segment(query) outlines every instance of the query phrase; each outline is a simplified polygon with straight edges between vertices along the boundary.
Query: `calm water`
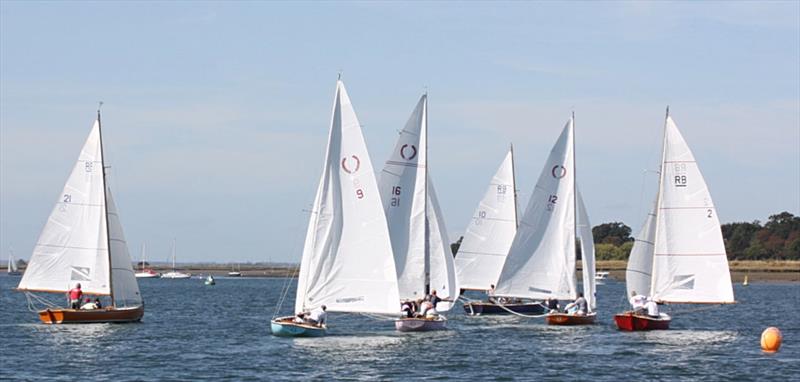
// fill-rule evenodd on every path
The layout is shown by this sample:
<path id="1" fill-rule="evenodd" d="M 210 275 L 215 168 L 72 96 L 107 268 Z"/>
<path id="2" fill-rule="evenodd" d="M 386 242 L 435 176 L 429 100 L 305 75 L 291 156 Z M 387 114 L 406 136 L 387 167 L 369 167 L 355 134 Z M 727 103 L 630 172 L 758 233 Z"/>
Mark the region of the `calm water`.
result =
<path id="1" fill-rule="evenodd" d="M 218 279 L 217 286 L 204 286 L 202 280 L 140 280 L 140 286 L 147 303 L 143 323 L 48 326 L 40 324 L 36 315 L 27 310 L 24 295 L 11 291 L 20 278 L 1 275 L 0 280 L 0 324 L 2 328 L 2 353 L 0 357 L 0 379 L 115 380 L 142 380 L 147 381 L 205 379 L 241 380 L 296 380 L 332 378 L 358 380 L 443 379 L 504 380 L 609 380 L 662 379 L 751 380 L 772 378 L 793 379 L 800 373 L 800 284 L 754 284 L 745 288 L 736 286 L 737 305 L 702 311 L 685 311 L 693 307 L 674 307 L 673 330 L 647 333 L 621 333 L 614 328 L 611 315 L 623 307 L 624 284 L 612 281 L 598 287 L 600 324 L 586 327 L 548 327 L 541 319 L 470 317 L 451 312 L 448 332 L 400 334 L 394 331 L 392 323 L 355 315 L 332 315 L 330 336 L 319 339 L 276 338 L 269 334 L 269 321 L 285 280 L 279 279 Z M 779 326 L 785 338 L 780 353 L 765 355 L 759 349 L 760 332 L 768 326 Z"/>

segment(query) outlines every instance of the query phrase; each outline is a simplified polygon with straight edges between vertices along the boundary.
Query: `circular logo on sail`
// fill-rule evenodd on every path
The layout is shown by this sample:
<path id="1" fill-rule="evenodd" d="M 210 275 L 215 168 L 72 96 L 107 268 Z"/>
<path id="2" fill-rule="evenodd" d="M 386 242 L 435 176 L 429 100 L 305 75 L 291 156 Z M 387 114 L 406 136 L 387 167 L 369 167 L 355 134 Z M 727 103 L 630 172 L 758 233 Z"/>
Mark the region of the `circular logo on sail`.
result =
<path id="1" fill-rule="evenodd" d="M 343 170 L 349 174 L 351 174 L 357 172 L 360 168 L 360 159 L 355 155 L 351 155 L 351 157 L 354 161 L 355 162 L 354 167 L 350 167 L 347 163 L 353 162 L 348 160 L 350 158 L 346 157 L 342 158 L 341 162 L 341 166 Z"/>
<path id="2" fill-rule="evenodd" d="M 417 155 L 417 148 L 413 145 L 405 144 L 401 146 L 400 153 L 400 154 L 403 159 L 410 160 L 414 159 Z M 409 148 L 410 146 L 411 151 L 410 155 L 406 156 L 406 148 Z"/>
<path id="3" fill-rule="evenodd" d="M 557 165 L 552 168 L 551 172 L 553 177 L 557 179 L 563 178 L 566 175 L 567 171 L 565 167 L 561 165 Z"/>

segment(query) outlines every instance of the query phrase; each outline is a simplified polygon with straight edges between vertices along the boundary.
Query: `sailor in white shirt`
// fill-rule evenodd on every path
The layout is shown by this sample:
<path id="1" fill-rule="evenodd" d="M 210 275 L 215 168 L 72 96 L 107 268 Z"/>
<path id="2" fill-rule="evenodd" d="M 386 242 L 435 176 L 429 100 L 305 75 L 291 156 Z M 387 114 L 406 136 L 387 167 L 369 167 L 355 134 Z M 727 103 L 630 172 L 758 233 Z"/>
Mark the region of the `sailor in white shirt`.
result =
<path id="1" fill-rule="evenodd" d="M 310 312 L 307 319 L 310 324 L 316 325 L 321 327 L 326 325 L 326 320 L 327 316 L 326 309 L 327 309 L 325 305 L 320 306 L 322 307 L 317 308 Z"/>
<path id="2" fill-rule="evenodd" d="M 651 299 L 648 298 L 645 307 L 647 311 L 648 316 L 654 317 L 658 317 L 659 316 L 659 312 L 657 303 Z"/>
<path id="3" fill-rule="evenodd" d="M 631 297 L 629 300 L 633 311 L 636 312 L 644 311 L 646 307 L 645 306 L 647 299 L 644 295 L 639 294 L 635 291 L 631 291 Z"/>

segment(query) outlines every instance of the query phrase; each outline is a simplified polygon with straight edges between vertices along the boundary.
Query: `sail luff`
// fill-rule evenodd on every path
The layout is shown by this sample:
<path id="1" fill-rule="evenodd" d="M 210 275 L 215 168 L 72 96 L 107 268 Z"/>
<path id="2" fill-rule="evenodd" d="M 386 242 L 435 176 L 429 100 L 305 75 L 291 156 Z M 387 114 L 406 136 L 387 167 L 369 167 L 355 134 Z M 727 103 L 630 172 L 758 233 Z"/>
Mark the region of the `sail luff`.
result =
<path id="1" fill-rule="evenodd" d="M 576 190 L 578 223 L 577 229 L 581 248 L 583 289 L 589 310 L 593 312 L 596 308 L 596 285 L 595 276 L 596 270 L 595 251 L 592 232 L 592 228 L 584 202 L 579 189 Z"/>
<path id="2" fill-rule="evenodd" d="M 665 167 L 667 139 L 667 125 L 669 118 L 669 106 L 667 106 L 663 131 L 662 146 L 662 155 L 659 172 L 659 180 L 655 211 L 655 231 L 653 241 L 654 245 L 653 257 L 655 256 L 655 247 L 659 240 L 660 222 L 659 216 L 661 209 L 665 171 Z M 651 268 L 650 289 L 650 294 L 646 295 L 649 296 L 655 291 L 655 285 L 654 287 L 655 280 L 654 276 L 656 271 L 656 263 L 653 258 Z"/>

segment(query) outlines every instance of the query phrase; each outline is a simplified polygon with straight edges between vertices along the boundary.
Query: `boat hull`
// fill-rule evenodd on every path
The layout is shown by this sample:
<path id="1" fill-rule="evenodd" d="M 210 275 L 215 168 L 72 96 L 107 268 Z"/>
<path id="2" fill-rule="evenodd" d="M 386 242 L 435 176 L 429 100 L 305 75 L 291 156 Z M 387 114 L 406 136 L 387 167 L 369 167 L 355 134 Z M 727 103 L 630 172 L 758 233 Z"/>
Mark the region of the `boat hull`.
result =
<path id="1" fill-rule="evenodd" d="M 573 315 L 562 313 L 551 313 L 546 316 L 546 320 L 549 325 L 562 325 L 566 326 L 579 325 L 591 325 L 595 323 L 596 317 L 596 313 L 592 313 L 585 315 Z"/>
<path id="2" fill-rule="evenodd" d="M 57 308 L 46 309 L 38 312 L 40 320 L 46 324 L 62 324 L 85 323 L 113 323 L 136 322 L 140 321 L 144 313 L 144 306 L 139 306 L 134 308 L 110 308 L 82 310 L 78 309 L 65 309 Z"/>
<path id="3" fill-rule="evenodd" d="M 137 278 L 158 278 L 161 276 L 157 273 L 142 272 L 140 273 L 136 273 L 135 276 Z"/>
<path id="4" fill-rule="evenodd" d="M 320 327 L 309 324 L 294 322 L 294 317 L 282 317 L 271 320 L 271 331 L 273 335 L 284 337 L 323 337 L 326 333 L 326 327 Z"/>
<path id="5" fill-rule="evenodd" d="M 472 301 L 464 304 L 463 306 L 466 313 L 473 316 L 484 315 L 505 315 L 514 314 L 508 311 L 510 310 L 516 313 L 528 315 L 539 315 L 545 313 L 545 307 L 539 303 L 513 303 L 505 304 L 501 306 L 489 301 Z"/>
<path id="6" fill-rule="evenodd" d="M 635 313 L 631 311 L 615 315 L 614 319 L 618 329 L 625 331 L 637 331 L 660 330 L 665 330 L 669 329 L 671 318 L 667 315 L 662 313 L 659 317 L 652 317 L 645 315 Z"/>
<path id="7" fill-rule="evenodd" d="M 170 272 L 161 275 L 161 278 L 168 279 L 189 279 L 192 277 L 191 274 L 187 274 L 176 272 Z"/>
<path id="8" fill-rule="evenodd" d="M 395 326 L 397 331 L 404 332 L 417 332 L 441 330 L 446 329 L 446 325 L 447 319 L 441 316 L 434 318 L 403 318 L 395 320 Z"/>

